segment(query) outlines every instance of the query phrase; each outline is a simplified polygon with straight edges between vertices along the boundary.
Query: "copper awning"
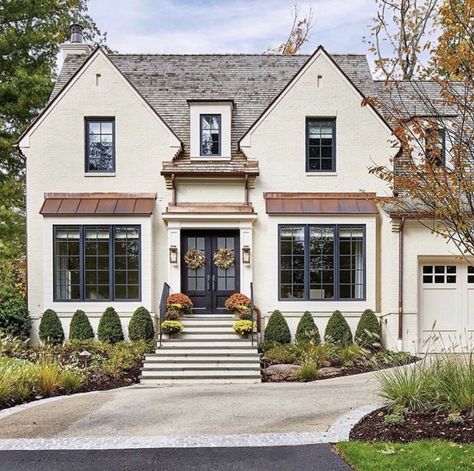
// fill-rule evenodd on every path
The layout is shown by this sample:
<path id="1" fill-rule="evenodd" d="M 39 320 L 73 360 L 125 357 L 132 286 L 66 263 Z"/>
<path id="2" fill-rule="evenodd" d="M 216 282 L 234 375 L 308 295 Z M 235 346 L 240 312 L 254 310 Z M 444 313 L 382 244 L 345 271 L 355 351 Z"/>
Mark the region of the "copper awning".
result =
<path id="1" fill-rule="evenodd" d="M 117 215 L 149 216 L 153 213 L 156 197 L 156 193 L 45 193 L 45 198 L 39 213 L 45 216 L 94 216 Z"/>
<path id="2" fill-rule="evenodd" d="M 378 212 L 373 193 L 286 193 L 264 193 L 267 214 L 311 214 L 320 215 L 347 214 L 345 215 L 377 214 Z"/>

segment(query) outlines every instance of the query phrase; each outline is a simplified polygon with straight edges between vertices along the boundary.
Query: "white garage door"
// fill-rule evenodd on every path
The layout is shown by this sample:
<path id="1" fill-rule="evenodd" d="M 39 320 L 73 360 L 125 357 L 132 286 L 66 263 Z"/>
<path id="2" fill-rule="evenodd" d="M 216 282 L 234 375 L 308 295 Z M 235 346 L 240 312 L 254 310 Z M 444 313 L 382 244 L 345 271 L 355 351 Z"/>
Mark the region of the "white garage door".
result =
<path id="1" fill-rule="evenodd" d="M 444 350 L 457 351 L 474 350 L 474 267 L 455 263 L 440 264 L 423 263 L 420 267 L 421 300 L 420 333 L 420 350 L 425 351 L 439 352 Z"/>

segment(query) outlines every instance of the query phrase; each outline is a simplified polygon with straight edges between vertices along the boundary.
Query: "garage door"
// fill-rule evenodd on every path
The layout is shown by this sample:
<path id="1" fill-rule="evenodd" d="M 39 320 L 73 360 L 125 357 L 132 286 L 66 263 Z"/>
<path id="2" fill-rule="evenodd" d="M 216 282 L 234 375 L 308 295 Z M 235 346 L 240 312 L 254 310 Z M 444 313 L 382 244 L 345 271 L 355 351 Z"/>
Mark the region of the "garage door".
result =
<path id="1" fill-rule="evenodd" d="M 474 351 L 474 267 L 463 264 L 446 264 L 424 263 L 420 267 L 421 300 L 420 331 L 420 350 L 425 351 L 439 352 L 445 350 L 463 351 L 467 349 Z"/>

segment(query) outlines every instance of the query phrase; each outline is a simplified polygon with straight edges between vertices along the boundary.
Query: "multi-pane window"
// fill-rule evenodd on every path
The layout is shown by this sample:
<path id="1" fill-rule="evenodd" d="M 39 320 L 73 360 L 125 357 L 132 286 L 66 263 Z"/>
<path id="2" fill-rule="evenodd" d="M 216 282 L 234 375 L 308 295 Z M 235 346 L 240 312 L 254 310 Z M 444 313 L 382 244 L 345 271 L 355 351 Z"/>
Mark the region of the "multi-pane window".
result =
<path id="1" fill-rule="evenodd" d="M 221 152 L 221 114 L 202 114 L 200 117 L 200 142 L 201 156 L 220 156 Z"/>
<path id="2" fill-rule="evenodd" d="M 217 267 L 217 290 L 222 291 L 231 291 L 235 290 L 235 281 L 236 277 L 235 270 L 235 264 L 230 267 L 226 269 L 225 268 Z M 228 249 L 236 258 L 237 254 L 235 252 L 235 236 L 229 237 L 217 237 L 217 250 L 224 249 L 222 248 Z"/>
<path id="3" fill-rule="evenodd" d="M 86 301 L 129 300 L 140 300 L 140 229 L 136 226 L 55 226 L 54 231 L 54 297 L 56 301 L 82 300 Z"/>
<path id="4" fill-rule="evenodd" d="M 468 273 L 467 281 L 469 284 L 474 283 L 474 266 L 470 265 L 467 267 Z"/>
<path id="5" fill-rule="evenodd" d="M 423 275 L 423 284 L 452 284 L 456 283 L 457 277 L 457 267 L 453 265 L 424 265 L 422 269 Z"/>
<path id="6" fill-rule="evenodd" d="M 279 293 L 280 299 L 325 300 L 361 300 L 365 298 L 365 226 L 355 225 L 282 225 L 279 229 L 279 241 L 280 259 L 279 274 L 280 280 Z"/>
<path id="7" fill-rule="evenodd" d="M 335 119 L 325 119 L 307 118 L 306 125 L 306 134 L 307 138 L 306 147 L 306 170 L 310 172 L 315 171 L 336 171 L 335 136 L 336 123 Z"/>
<path id="8" fill-rule="evenodd" d="M 86 137 L 86 141 L 85 145 L 86 151 L 86 172 L 98 172 L 109 173 L 115 171 L 115 120 L 111 118 L 91 119 L 85 119 Z"/>
<path id="9" fill-rule="evenodd" d="M 440 167 L 445 165 L 446 159 L 446 138 L 445 129 L 430 128 L 426 130 L 426 145 L 425 149 L 426 157 L 427 161 Z"/>

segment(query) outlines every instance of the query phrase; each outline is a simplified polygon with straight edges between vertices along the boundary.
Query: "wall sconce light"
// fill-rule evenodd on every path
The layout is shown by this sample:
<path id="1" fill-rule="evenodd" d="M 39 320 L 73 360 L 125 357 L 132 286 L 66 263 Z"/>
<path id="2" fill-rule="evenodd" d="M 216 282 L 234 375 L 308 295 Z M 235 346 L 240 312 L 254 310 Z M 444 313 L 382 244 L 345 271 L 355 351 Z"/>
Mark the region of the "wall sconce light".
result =
<path id="1" fill-rule="evenodd" d="M 250 264 L 250 253 L 251 251 L 249 246 L 246 245 L 242 247 L 242 263 L 245 264 Z"/>
<path id="2" fill-rule="evenodd" d="M 169 262 L 172 264 L 177 264 L 178 262 L 178 249 L 175 245 L 171 245 L 169 249 Z"/>

